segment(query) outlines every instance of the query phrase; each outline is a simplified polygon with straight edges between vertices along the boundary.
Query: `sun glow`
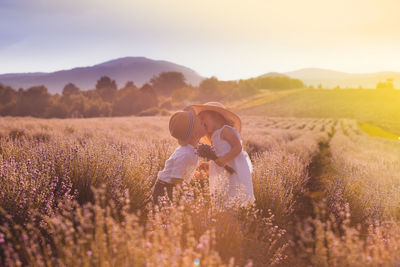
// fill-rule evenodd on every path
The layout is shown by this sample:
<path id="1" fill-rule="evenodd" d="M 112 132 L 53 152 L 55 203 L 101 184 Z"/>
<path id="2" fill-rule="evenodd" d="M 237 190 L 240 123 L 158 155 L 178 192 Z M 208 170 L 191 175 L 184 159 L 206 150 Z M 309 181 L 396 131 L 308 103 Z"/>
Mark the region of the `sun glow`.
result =
<path id="1" fill-rule="evenodd" d="M 201 1 L 129 1 L 125 0 L 107 1 L 57 1 L 41 0 L 33 2 L 21 1 L 17 2 L 5 1 L 0 7 L 3 22 L 0 28 L 3 37 L 0 43 L 0 73 L 28 71 L 53 71 L 59 69 L 95 64 L 113 58 L 125 56 L 145 56 L 156 59 L 168 60 L 192 67 L 204 76 L 216 76 L 222 79 L 232 79 L 245 78 L 273 71 L 283 72 L 306 67 L 318 67 L 350 72 L 370 72 L 388 70 L 400 70 L 400 30 L 397 12 L 400 8 L 400 2 L 391 0 L 319 1 L 315 0 L 295 1 L 264 1 L 260 0 L 240 1 L 213 1 L 209 0 Z"/>

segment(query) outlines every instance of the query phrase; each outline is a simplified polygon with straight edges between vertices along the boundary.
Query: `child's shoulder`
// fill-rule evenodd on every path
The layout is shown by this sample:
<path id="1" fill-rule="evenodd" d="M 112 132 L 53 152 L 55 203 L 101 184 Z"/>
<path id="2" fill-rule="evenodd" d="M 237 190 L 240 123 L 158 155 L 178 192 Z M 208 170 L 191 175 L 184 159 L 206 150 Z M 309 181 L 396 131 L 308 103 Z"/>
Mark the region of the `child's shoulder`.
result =
<path id="1" fill-rule="evenodd" d="M 173 156 L 176 158 L 184 158 L 197 159 L 196 149 L 191 145 L 183 145 L 185 146 L 180 146 L 174 151 Z"/>
<path id="2" fill-rule="evenodd" d="M 224 124 L 226 125 L 224 125 L 220 128 L 215 131 L 214 130 L 213 136 L 216 135 L 221 135 L 225 132 L 227 132 L 235 130 L 235 128 L 231 126 Z"/>
<path id="3" fill-rule="evenodd" d="M 235 135 L 239 138 L 240 138 L 240 134 L 235 127 L 230 126 L 228 125 L 224 125 L 221 129 L 221 137 L 228 135 Z"/>
<path id="4" fill-rule="evenodd" d="M 186 153 L 195 153 L 196 149 L 194 146 L 190 145 L 182 145 L 178 147 L 175 151 L 175 152 L 179 151 L 177 152 Z"/>
<path id="5" fill-rule="evenodd" d="M 237 131 L 235 127 L 225 124 L 225 126 L 224 124 L 222 128 L 221 126 L 221 130 L 224 131 L 228 130 L 229 131 L 230 130 Z"/>

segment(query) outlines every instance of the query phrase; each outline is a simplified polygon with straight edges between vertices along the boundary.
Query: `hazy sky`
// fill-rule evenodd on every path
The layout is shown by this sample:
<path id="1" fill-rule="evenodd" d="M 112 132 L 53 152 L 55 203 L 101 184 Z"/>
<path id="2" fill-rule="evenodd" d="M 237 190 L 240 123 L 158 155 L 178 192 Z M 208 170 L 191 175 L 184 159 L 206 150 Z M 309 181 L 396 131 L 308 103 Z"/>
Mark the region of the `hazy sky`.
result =
<path id="1" fill-rule="evenodd" d="M 240 0 L 86 0 L 0 0 L 0 73 L 43 71 L 51 71 L 89 65 L 124 56 L 143 56 L 155 59 L 167 60 L 190 67 L 203 76 L 216 76 L 221 79 L 236 79 L 259 75 L 271 71 L 284 72 L 306 67 L 318 67 L 350 72 L 400 71 L 400 1 L 395 0 Z"/>

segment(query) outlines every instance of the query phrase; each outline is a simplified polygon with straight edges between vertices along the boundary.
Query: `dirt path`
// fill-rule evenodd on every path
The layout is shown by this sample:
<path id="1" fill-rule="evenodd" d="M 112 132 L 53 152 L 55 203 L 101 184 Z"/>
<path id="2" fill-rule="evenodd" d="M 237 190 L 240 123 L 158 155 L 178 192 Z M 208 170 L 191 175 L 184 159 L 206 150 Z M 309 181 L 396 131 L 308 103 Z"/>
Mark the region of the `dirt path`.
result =
<path id="1" fill-rule="evenodd" d="M 315 203 L 321 200 L 324 195 L 324 191 L 323 180 L 327 175 L 330 168 L 330 163 L 331 157 L 329 145 L 329 140 L 328 142 L 320 143 L 319 145 L 320 149 L 320 153 L 314 157 L 311 163 L 308 168 L 309 175 L 310 177 L 308 182 L 306 191 L 301 197 L 298 202 L 296 209 L 295 215 L 299 220 L 305 219 L 311 216 L 314 218 L 314 207 Z"/>
<path id="2" fill-rule="evenodd" d="M 319 154 L 314 157 L 308 168 L 309 179 L 306 187 L 306 191 L 298 198 L 293 218 L 293 224 L 289 232 L 292 236 L 293 245 L 291 249 L 292 255 L 299 260 L 296 266 L 309 266 L 309 259 L 300 257 L 305 256 L 304 250 L 297 245 L 297 242 L 301 239 L 302 229 L 298 227 L 304 223 L 308 218 L 315 218 L 315 206 L 322 201 L 325 196 L 324 179 L 328 179 L 331 168 L 330 164 L 331 158 L 329 143 L 334 134 L 333 128 L 329 134 L 329 139 L 325 142 L 321 142 L 319 145 L 320 150 Z M 315 243 L 309 243 L 307 248 L 313 249 Z"/>

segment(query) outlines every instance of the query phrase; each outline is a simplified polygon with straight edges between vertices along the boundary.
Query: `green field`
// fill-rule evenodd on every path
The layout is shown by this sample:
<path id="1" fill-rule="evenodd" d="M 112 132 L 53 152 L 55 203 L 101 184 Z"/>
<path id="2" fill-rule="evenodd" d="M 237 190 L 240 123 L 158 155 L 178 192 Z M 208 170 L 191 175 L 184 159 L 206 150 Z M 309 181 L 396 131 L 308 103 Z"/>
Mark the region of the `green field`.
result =
<path id="1" fill-rule="evenodd" d="M 400 135 L 400 90 L 385 91 L 349 89 L 347 90 L 323 90 L 303 89 L 283 96 L 270 102 L 259 104 L 253 101 L 254 105 L 248 105 L 240 111 L 242 114 L 255 115 L 261 115 L 285 117 L 344 118 L 356 119 L 359 123 L 377 126 L 382 130 L 393 134 L 397 136 Z M 372 127 L 364 127 L 367 131 Z M 375 126 L 374 131 L 377 131 Z"/>

